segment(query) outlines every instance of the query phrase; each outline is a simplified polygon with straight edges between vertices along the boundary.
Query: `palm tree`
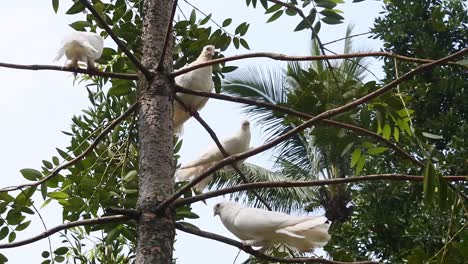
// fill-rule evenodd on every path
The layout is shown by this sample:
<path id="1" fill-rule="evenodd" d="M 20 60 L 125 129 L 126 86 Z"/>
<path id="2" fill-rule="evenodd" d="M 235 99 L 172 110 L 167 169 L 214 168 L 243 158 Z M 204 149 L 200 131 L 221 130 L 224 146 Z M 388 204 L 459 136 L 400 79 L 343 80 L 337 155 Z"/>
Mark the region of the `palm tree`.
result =
<path id="1" fill-rule="evenodd" d="M 246 70 L 239 70 L 230 75 L 223 84 L 222 89 L 224 93 L 281 105 L 312 115 L 316 115 L 324 111 L 347 103 L 367 92 L 362 80 L 365 76 L 364 59 L 355 58 L 332 64 L 333 69 L 327 68 L 324 61 L 316 61 L 304 63 L 296 62 L 288 63 L 287 69 L 268 69 L 257 67 L 250 67 Z M 275 163 L 274 172 L 245 162 L 243 170 L 247 171 L 251 181 L 303 180 L 340 178 L 350 174 L 349 158 L 344 155 L 359 138 L 353 134 L 348 134 L 342 129 L 332 127 L 316 126 L 276 146 L 274 150 L 275 155 L 274 159 Z M 352 210 L 348 206 L 350 199 L 345 186 L 315 188 L 269 189 L 259 192 L 270 197 L 275 197 L 274 207 L 283 210 L 304 209 L 304 203 L 308 203 L 307 210 L 314 210 L 321 206 L 325 209 L 326 215 L 332 221 L 344 221 L 350 217 Z M 267 139 L 286 133 L 304 121 L 298 118 L 257 106 L 247 106 L 243 109 L 263 130 Z M 336 117 L 335 120 L 352 124 L 356 123 L 364 109 L 356 109 Z M 239 183 L 238 177 L 234 177 L 230 172 L 221 172 L 216 183 L 217 187 L 234 185 Z M 347 38 L 344 45 L 344 53 L 353 53 L 351 40 Z M 235 198 L 243 197 L 255 204 L 259 203 L 251 196 L 236 193 Z M 317 43 L 313 41 L 311 51 L 312 55 L 320 55 Z M 353 27 L 349 27 L 345 36 L 350 36 Z"/>

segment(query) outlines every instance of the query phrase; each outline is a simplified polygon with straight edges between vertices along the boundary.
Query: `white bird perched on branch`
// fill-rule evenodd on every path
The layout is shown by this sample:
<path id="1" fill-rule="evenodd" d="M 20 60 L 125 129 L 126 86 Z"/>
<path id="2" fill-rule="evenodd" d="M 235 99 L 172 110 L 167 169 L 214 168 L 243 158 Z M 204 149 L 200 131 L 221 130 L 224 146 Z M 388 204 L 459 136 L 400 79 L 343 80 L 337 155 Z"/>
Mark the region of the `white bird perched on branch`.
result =
<path id="1" fill-rule="evenodd" d="M 321 247 L 327 244 L 331 237 L 328 233 L 329 226 L 328 219 L 324 216 L 291 216 L 283 213 L 268 211 L 260 209 L 243 207 L 238 204 L 231 202 L 222 202 L 214 205 L 214 216 L 219 215 L 224 226 L 232 233 L 239 238 L 243 240 L 242 243 L 247 246 L 259 246 L 264 250 L 275 243 L 284 243 L 303 252 L 308 252 L 313 250 L 313 248 Z"/>
<path id="2" fill-rule="evenodd" d="M 104 41 L 102 37 L 95 33 L 90 32 L 86 32 L 74 31 L 63 40 L 63 45 L 58 52 L 56 57 L 53 61 L 57 61 L 65 55 L 70 62 L 65 66 L 69 67 L 78 68 L 78 61 L 85 62 L 88 69 L 95 69 L 94 61 L 101 57 L 103 50 L 104 45 Z"/>
<path id="3" fill-rule="evenodd" d="M 197 159 L 183 166 L 178 170 L 176 171 L 175 176 L 182 181 L 190 180 L 206 171 L 210 167 L 224 158 L 224 156 L 219 149 L 217 145 L 213 145 L 203 154 Z M 250 129 L 250 124 L 248 120 L 242 122 L 241 128 L 234 136 L 220 141 L 221 144 L 227 153 L 230 155 L 238 154 L 249 150 L 251 134 Z M 212 176 L 208 176 L 200 182 L 193 188 L 200 193 L 209 183 L 212 179 Z"/>
<path id="4" fill-rule="evenodd" d="M 193 90 L 205 92 L 210 92 L 214 89 L 214 84 L 212 80 L 212 66 L 205 66 L 207 67 L 200 68 L 175 77 L 175 83 L 181 87 Z M 177 102 L 174 102 L 174 130 L 176 134 L 180 134 L 182 132 L 183 124 L 191 117 L 190 113 L 185 111 L 184 107 Z M 191 110 L 196 111 L 201 110 L 208 101 L 208 97 L 203 97 L 181 93 L 176 93 Z M 181 68 L 182 69 L 203 63 L 211 60 L 215 52 L 215 46 L 209 45 L 204 47 L 198 58 L 193 62 Z"/>

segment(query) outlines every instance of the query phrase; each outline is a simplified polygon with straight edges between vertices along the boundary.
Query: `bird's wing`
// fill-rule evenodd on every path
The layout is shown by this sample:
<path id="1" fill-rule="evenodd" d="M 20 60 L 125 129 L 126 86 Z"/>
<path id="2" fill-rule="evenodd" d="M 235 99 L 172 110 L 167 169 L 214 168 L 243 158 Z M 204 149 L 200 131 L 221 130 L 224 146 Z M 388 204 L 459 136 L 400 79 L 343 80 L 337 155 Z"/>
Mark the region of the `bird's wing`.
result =
<path id="1" fill-rule="evenodd" d="M 234 224 L 237 228 L 243 232 L 252 233 L 256 233 L 275 232 L 279 228 L 284 227 L 285 223 L 290 222 L 291 217 L 283 213 L 275 212 L 268 211 L 254 208 L 242 208 L 239 212 L 234 220 Z"/>
<path id="2" fill-rule="evenodd" d="M 81 32 L 83 38 L 83 44 L 88 50 L 88 56 L 93 59 L 97 59 L 101 57 L 103 50 L 104 46 L 104 42 L 102 38 L 98 34 L 90 32 Z"/>

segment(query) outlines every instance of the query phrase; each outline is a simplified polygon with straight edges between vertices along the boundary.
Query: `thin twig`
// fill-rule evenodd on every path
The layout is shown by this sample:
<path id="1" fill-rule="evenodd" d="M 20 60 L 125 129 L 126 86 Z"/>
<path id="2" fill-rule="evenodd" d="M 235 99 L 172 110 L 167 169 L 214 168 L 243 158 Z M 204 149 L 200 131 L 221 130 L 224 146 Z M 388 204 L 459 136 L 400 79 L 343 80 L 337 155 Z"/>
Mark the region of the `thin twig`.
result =
<path id="1" fill-rule="evenodd" d="M 313 36 L 315 36 L 318 45 L 323 55 L 326 55 L 324 46 L 321 41 L 311 22 L 309 21 L 301 9 L 292 4 L 287 3 L 277 0 L 267 0 L 269 1 L 277 4 L 287 8 L 295 10 L 302 18 L 306 23 L 309 28 L 312 32 Z M 328 59 L 325 59 L 325 61 L 335 82 L 339 89 L 339 82 L 335 74 L 334 69 L 332 65 Z"/>
<path id="2" fill-rule="evenodd" d="M 94 16 L 97 21 L 102 25 L 105 30 L 114 41 L 117 45 L 126 55 L 130 60 L 143 74 L 146 78 L 149 81 L 152 77 L 152 73 L 141 64 L 141 63 L 126 46 L 117 36 L 110 27 L 100 15 L 94 8 L 92 4 L 87 1 L 89 0 L 79 0 Z"/>
<path id="3" fill-rule="evenodd" d="M 377 264 L 380 262 L 368 261 L 348 262 L 334 261 L 325 259 L 313 258 L 285 258 L 287 259 L 278 258 L 266 255 L 260 252 L 255 250 L 248 246 L 245 246 L 241 243 L 235 240 L 216 234 L 184 226 L 183 224 L 175 222 L 175 228 L 187 233 L 224 243 L 238 248 L 243 251 L 257 258 L 269 261 L 284 263 L 312 263 L 335 264 Z"/>
<path id="4" fill-rule="evenodd" d="M 260 52 L 250 53 L 215 59 L 207 62 L 202 63 L 175 71 L 169 74 L 170 77 L 174 77 L 194 70 L 208 66 L 225 62 L 234 61 L 249 58 L 269 58 L 274 60 L 285 61 L 313 61 L 329 59 L 344 59 L 348 58 L 369 57 L 387 57 L 396 58 L 400 60 L 412 62 L 417 63 L 429 63 L 439 61 L 445 58 L 436 60 L 424 59 L 409 57 L 389 52 L 384 52 L 381 51 L 377 52 L 369 52 L 357 53 L 345 54 L 329 55 L 307 56 L 289 56 L 284 54 L 267 52 Z M 468 68 L 468 66 L 455 62 L 448 60 L 447 62 L 445 59 L 443 64 L 448 64 L 460 66 Z"/>
<path id="5" fill-rule="evenodd" d="M 16 64 L 6 63 L 0 62 L 0 67 L 10 68 L 14 69 L 31 70 L 48 70 L 68 72 L 86 74 L 92 76 L 97 76 L 115 78 L 119 79 L 132 80 L 138 80 L 137 74 L 130 74 L 118 73 L 106 72 L 98 71 L 94 69 L 86 69 L 69 67 L 65 67 L 53 65 L 28 65 Z"/>
<path id="6" fill-rule="evenodd" d="M 7 187 L 0 189 L 0 193 L 12 191 L 20 189 L 26 187 L 36 186 L 41 184 L 45 182 L 58 175 L 60 171 L 69 167 L 75 164 L 85 157 L 89 153 L 90 153 L 111 130 L 126 118 L 137 109 L 138 103 L 135 103 L 128 108 L 122 115 L 112 121 L 96 138 L 87 149 L 77 156 L 71 160 L 57 167 L 47 176 L 37 181 L 32 182 L 14 186 Z"/>
<path id="7" fill-rule="evenodd" d="M 424 176 L 419 176 L 403 174 L 377 174 L 373 175 L 358 176 L 321 180 L 299 181 L 279 181 L 273 182 L 269 181 L 244 184 L 234 186 L 208 192 L 179 200 L 174 203 L 175 207 L 191 204 L 195 202 L 231 193 L 255 189 L 272 188 L 308 187 L 314 186 L 335 185 L 362 182 L 386 180 L 393 181 L 413 181 L 420 182 L 424 180 Z M 468 176 L 445 176 L 442 178 L 448 181 L 461 181 L 468 182 Z"/>
<path id="8" fill-rule="evenodd" d="M 160 57 L 156 70 L 159 71 L 163 70 L 164 63 L 164 59 L 166 55 L 167 49 L 169 45 L 172 31 L 174 17 L 176 12 L 178 0 L 173 0 L 173 5 L 170 19 L 169 20 L 166 31 L 165 39 L 164 44 L 162 48 Z"/>
<path id="9" fill-rule="evenodd" d="M 374 91 L 352 102 L 336 108 L 325 111 L 295 128 L 268 142 L 263 145 L 246 152 L 228 157 L 220 161 L 192 180 L 168 198 L 159 204 L 156 209 L 158 211 L 169 206 L 185 192 L 210 175 L 217 170 L 227 165 L 247 158 L 267 150 L 275 146 L 281 142 L 301 132 L 305 129 L 313 125 L 318 121 L 340 114 L 369 101 L 387 92 L 397 85 L 411 78 L 418 73 L 425 71 L 437 65 L 441 64 L 463 55 L 468 52 L 468 47 L 462 50 L 433 62 L 421 65 L 403 75 L 377 90 Z"/>
<path id="10" fill-rule="evenodd" d="M 174 95 L 174 99 L 202 125 L 216 144 L 218 148 L 225 158 L 230 156 L 224 148 L 220 142 L 216 134 L 212 129 L 203 119 L 199 114 L 197 111 L 193 111 L 176 95 Z M 231 166 L 245 183 L 249 183 L 248 179 L 242 172 L 238 167 L 236 163 L 232 163 Z M 263 197 L 254 190 L 252 192 L 256 197 L 268 210 L 272 211 L 271 207 L 266 201 Z"/>
<path id="11" fill-rule="evenodd" d="M 370 32 L 358 33 L 359 34 L 350 35 L 346 37 L 340 38 L 329 42 L 323 43 L 323 47 L 324 46 L 334 43 L 344 40 L 359 36 L 370 34 L 373 32 L 368 31 Z"/>
<path id="12" fill-rule="evenodd" d="M 250 105 L 255 105 L 268 108 L 274 110 L 289 114 L 302 118 L 306 120 L 313 118 L 314 116 L 301 112 L 294 110 L 290 108 L 266 102 L 254 100 L 249 98 L 239 97 L 222 94 L 218 94 L 214 93 L 197 91 L 189 89 L 184 88 L 180 86 L 176 85 L 175 90 L 178 92 L 222 100 L 233 102 L 242 103 Z M 424 166 L 424 163 L 418 160 L 412 156 L 393 142 L 373 132 L 363 128 L 356 126 L 328 119 L 321 119 L 320 122 L 330 126 L 333 126 L 347 129 L 358 133 L 363 134 L 382 142 L 399 153 L 401 155 L 415 164 L 419 166 Z"/>
<path id="13" fill-rule="evenodd" d="M 121 222 L 130 220 L 129 216 L 119 215 L 114 215 L 112 216 L 108 216 L 92 219 L 88 219 L 75 221 L 63 224 L 52 228 L 44 232 L 39 235 L 29 238 L 15 242 L 4 244 L 0 244 L 0 249 L 5 248 L 12 248 L 21 246 L 35 242 L 44 238 L 52 235 L 58 232 L 72 227 L 89 225 L 102 224 L 114 222 Z"/>

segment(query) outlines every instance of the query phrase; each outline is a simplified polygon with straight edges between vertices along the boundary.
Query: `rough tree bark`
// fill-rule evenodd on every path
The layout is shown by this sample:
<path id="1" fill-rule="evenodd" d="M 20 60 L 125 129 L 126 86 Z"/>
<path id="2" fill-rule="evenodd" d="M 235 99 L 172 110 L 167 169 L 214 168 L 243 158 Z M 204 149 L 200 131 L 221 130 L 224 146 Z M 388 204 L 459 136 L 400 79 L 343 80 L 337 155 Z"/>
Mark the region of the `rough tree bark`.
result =
<path id="1" fill-rule="evenodd" d="M 173 85 L 165 74 L 155 72 L 165 39 L 165 33 L 171 14 L 172 0 L 145 0 L 144 2 L 143 49 L 142 64 L 154 74 L 154 78 L 148 82 L 141 73 L 139 80 L 139 98 L 140 102 L 139 115 L 139 195 L 136 207 L 142 212 L 138 224 L 137 254 L 136 263 L 152 263 L 168 264 L 172 263 L 172 256 L 175 231 L 173 213 L 168 210 L 157 215 L 154 212 L 154 207 L 174 192 L 173 137 L 173 123 L 172 119 Z M 169 45 L 164 65 L 165 71 L 172 71 L 171 50 L 173 45 Z"/>

